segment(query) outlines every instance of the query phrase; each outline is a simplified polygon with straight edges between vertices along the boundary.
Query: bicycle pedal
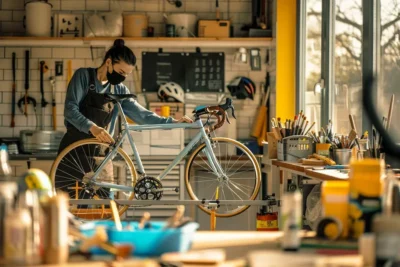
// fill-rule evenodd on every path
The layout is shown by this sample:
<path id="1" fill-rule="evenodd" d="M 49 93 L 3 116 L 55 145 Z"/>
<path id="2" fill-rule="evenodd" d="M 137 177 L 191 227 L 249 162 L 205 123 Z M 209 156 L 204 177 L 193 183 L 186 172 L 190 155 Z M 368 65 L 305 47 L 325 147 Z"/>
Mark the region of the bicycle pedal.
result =
<path id="1" fill-rule="evenodd" d="M 179 192 L 179 188 L 177 187 L 167 188 L 163 187 L 165 188 L 154 189 L 151 191 L 156 192 L 160 192 L 173 191 L 177 193 Z"/>

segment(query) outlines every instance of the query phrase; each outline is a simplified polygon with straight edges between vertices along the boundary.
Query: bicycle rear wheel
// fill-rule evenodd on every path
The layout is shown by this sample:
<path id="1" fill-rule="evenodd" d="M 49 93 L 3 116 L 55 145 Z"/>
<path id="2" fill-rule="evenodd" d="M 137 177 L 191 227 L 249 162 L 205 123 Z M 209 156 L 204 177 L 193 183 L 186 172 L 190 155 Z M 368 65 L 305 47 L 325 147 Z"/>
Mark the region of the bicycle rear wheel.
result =
<path id="1" fill-rule="evenodd" d="M 185 173 L 185 181 L 187 190 L 191 199 L 196 200 L 206 199 L 207 200 L 215 200 L 218 194 L 218 200 L 236 200 L 239 204 L 235 206 L 221 204 L 216 212 L 216 216 L 221 217 L 229 217 L 237 215 L 245 211 L 250 206 L 240 205 L 241 200 L 254 200 L 258 194 L 261 182 L 261 171 L 258 163 L 252 152 L 245 146 L 236 140 L 220 137 L 211 138 L 214 153 L 225 175 L 222 177 L 217 177 L 212 170 L 206 154 L 208 153 L 205 143 L 196 148 L 187 161 Z M 202 206 L 198 207 L 210 215 L 210 210 Z"/>
<path id="2" fill-rule="evenodd" d="M 100 142 L 95 139 L 88 139 L 76 142 L 72 144 L 65 149 L 58 155 L 51 168 L 50 177 L 56 190 L 66 191 L 71 199 L 114 199 L 117 203 L 118 199 L 129 200 L 134 199 L 134 191 L 124 191 L 101 187 L 94 185 L 92 177 L 100 165 L 104 160 L 108 152 L 112 149 L 109 144 Z M 115 156 L 106 163 L 96 180 L 99 182 L 105 182 L 118 185 L 125 185 L 133 188 L 136 183 L 137 178 L 137 174 L 134 166 L 128 155 L 119 147 Z M 82 219 L 92 220 L 107 219 L 112 218 L 112 213 L 109 205 L 72 205 L 69 212 Z M 129 207 L 125 205 L 118 205 L 119 214 L 122 215 Z"/>

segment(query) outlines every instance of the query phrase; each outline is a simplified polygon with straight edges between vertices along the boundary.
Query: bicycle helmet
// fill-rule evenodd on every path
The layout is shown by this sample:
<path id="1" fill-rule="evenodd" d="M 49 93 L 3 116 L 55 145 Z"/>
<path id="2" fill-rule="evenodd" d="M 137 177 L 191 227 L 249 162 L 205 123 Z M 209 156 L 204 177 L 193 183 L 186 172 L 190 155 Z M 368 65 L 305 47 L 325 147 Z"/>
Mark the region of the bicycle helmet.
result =
<path id="1" fill-rule="evenodd" d="M 172 82 L 168 82 L 160 85 L 158 92 L 158 96 L 162 101 L 166 101 L 167 102 L 172 98 L 174 103 L 175 102 L 179 102 L 184 103 L 184 92 L 180 85 L 176 83 Z"/>

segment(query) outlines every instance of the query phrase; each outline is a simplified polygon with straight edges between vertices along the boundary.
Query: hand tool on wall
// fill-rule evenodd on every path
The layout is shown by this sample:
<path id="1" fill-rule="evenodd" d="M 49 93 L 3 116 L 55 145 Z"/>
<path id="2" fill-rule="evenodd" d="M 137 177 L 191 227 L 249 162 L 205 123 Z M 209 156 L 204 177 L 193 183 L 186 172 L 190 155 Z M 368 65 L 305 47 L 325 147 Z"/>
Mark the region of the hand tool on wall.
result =
<path id="1" fill-rule="evenodd" d="M 16 52 L 12 53 L 12 73 L 13 77 L 12 94 L 12 114 L 10 127 L 15 127 L 15 116 L 16 94 Z"/>
<path id="2" fill-rule="evenodd" d="M 67 87 L 72 77 L 72 62 L 70 59 L 67 64 Z"/>
<path id="3" fill-rule="evenodd" d="M 48 103 L 45 99 L 44 92 L 44 74 L 46 66 L 45 65 L 45 61 L 40 61 L 40 83 L 41 101 L 41 109 L 42 107 L 41 116 L 41 130 L 44 130 L 45 110 L 45 109 Z"/>
<path id="4" fill-rule="evenodd" d="M 30 55 L 29 50 L 26 50 L 25 55 L 25 95 L 21 98 L 20 98 L 18 102 L 18 106 L 21 112 L 22 113 L 26 116 L 28 115 L 27 112 L 27 108 L 29 104 L 32 104 L 34 109 L 35 115 L 37 115 L 36 110 L 36 100 L 28 95 L 29 83 L 29 59 Z M 22 108 L 22 106 L 23 104 L 24 108 Z M 36 119 L 36 124 L 37 122 L 37 117 Z"/>
<path id="5" fill-rule="evenodd" d="M 27 116 L 27 112 L 28 98 L 29 80 L 29 72 L 30 66 L 29 62 L 30 56 L 29 50 L 26 50 L 25 55 L 25 65 L 26 69 L 25 76 L 25 90 L 24 111 L 24 115 Z"/>
<path id="6" fill-rule="evenodd" d="M 220 20 L 220 15 L 219 4 L 219 0 L 216 0 L 216 19 L 217 21 Z"/>
<path id="7" fill-rule="evenodd" d="M 55 98 L 56 83 L 55 79 L 52 75 L 50 78 L 50 82 L 52 89 L 52 120 L 53 130 L 56 131 L 57 126 L 56 119 L 57 121 L 56 112 L 56 96 Z"/>

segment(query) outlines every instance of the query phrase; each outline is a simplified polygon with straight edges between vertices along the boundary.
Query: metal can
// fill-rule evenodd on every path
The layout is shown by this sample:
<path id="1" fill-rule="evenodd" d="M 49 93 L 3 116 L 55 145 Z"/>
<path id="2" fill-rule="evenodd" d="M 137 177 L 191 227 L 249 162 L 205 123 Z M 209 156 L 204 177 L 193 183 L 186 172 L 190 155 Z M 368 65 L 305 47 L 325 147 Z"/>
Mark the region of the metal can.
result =
<path id="1" fill-rule="evenodd" d="M 282 198 L 281 217 L 282 222 L 283 236 L 281 242 L 282 249 L 286 251 L 296 251 L 299 249 L 301 240 L 300 236 L 300 232 L 302 225 L 302 194 L 298 191 L 294 191 L 296 192 L 285 193 Z"/>
<path id="2" fill-rule="evenodd" d="M 175 37 L 175 25 L 173 24 L 166 24 L 166 37 Z"/>

